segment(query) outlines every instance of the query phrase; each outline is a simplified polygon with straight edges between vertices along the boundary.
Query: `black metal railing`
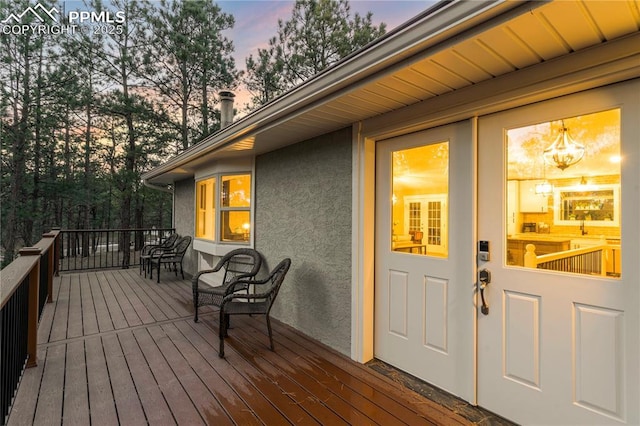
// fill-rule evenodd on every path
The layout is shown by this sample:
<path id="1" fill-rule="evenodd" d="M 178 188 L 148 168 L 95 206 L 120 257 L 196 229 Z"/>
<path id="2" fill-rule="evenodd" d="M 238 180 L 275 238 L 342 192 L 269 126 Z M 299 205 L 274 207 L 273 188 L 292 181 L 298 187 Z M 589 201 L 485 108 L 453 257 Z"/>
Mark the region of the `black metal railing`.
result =
<path id="1" fill-rule="evenodd" d="M 141 228 L 137 229 L 105 229 L 83 230 L 61 230 L 60 271 L 71 271 L 116 268 L 125 268 L 140 265 L 140 251 L 145 244 L 153 244 L 161 242 L 176 230 L 173 228 Z"/>
<path id="2" fill-rule="evenodd" d="M 5 425 L 19 383 L 25 368 L 37 366 L 37 344 L 38 322 L 46 301 L 51 300 L 53 276 L 57 271 L 59 232 L 54 231 L 43 235 L 42 240 L 32 247 L 26 247 L 20 250 L 19 256 L 2 270 L 0 276 L 0 422 Z"/>
<path id="3" fill-rule="evenodd" d="M 20 379 L 28 358 L 27 349 L 28 306 L 29 294 L 29 278 L 27 277 L 21 283 L 3 307 L 0 313 L 0 327 L 1 333 L 0 360 L 0 408 L 2 415 L 2 424 L 6 424 L 6 419 Z"/>

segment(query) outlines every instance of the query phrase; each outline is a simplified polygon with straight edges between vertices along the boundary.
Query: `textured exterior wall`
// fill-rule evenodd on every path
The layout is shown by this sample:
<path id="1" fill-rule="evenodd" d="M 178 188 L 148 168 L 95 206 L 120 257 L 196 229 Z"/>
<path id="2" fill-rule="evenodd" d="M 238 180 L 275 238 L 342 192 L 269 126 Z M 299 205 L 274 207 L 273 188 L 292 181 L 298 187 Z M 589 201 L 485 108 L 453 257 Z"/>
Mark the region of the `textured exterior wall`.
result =
<path id="1" fill-rule="evenodd" d="M 265 256 L 269 270 L 285 257 L 292 258 L 292 265 L 272 312 L 273 316 L 345 354 L 350 354 L 351 336 L 351 279 L 352 175 L 351 128 L 342 130 L 256 157 L 256 211 L 255 216 L 256 248 Z"/>
<path id="2" fill-rule="evenodd" d="M 174 190 L 174 224 L 177 233 L 183 236 L 189 236 L 194 237 L 194 232 L 195 226 L 194 222 L 195 218 L 194 210 L 195 206 L 195 181 L 192 179 L 186 179 L 175 183 Z M 183 266 L 185 273 L 192 275 L 197 269 L 197 254 L 193 249 L 193 241 L 184 258 Z"/>

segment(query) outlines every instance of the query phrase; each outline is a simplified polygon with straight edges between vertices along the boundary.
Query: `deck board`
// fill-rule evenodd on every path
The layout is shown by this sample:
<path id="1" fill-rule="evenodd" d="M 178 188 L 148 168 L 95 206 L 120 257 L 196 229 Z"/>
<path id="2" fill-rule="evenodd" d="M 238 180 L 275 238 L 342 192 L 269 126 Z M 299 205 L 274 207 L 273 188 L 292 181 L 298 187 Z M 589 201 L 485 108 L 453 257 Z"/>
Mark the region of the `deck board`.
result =
<path id="1" fill-rule="evenodd" d="M 173 418 L 171 411 L 141 350 L 136 339 L 132 333 L 120 333 L 119 338 L 126 359 L 141 402 L 150 424 L 157 424 Z"/>
<path id="2" fill-rule="evenodd" d="M 132 425 L 142 425 L 146 424 L 146 418 L 126 361 L 123 354 L 117 334 L 110 334 L 102 338 L 102 342 L 110 380 L 114 391 L 114 395 L 119 421 L 121 424 Z"/>
<path id="3" fill-rule="evenodd" d="M 91 292 L 99 332 L 104 332 L 116 329 L 115 328 L 110 315 L 108 307 L 101 285 L 100 275 L 97 273 L 88 275 L 89 282 L 88 286 Z"/>
<path id="4" fill-rule="evenodd" d="M 194 323 L 190 281 L 176 277 L 172 271 L 163 270 L 160 283 L 140 275 L 137 269 L 64 274 L 54 280 L 54 302 L 46 305 L 39 328 L 38 366 L 26 370 L 8 421 L 9 425 L 39 424 L 162 425 L 168 424 L 263 425 L 297 424 L 466 425 L 470 422 L 381 375 L 277 321 L 273 321 L 275 351 L 270 351 L 264 318 L 260 316 L 234 318 L 225 346 L 226 359 L 218 358 L 218 313 L 210 307 L 201 308 L 199 323 Z"/>
<path id="5" fill-rule="evenodd" d="M 85 340 L 86 362 L 91 420 L 92 424 L 103 424 L 108 425 L 117 424 L 118 418 L 112 389 L 102 343 L 102 337 L 92 337 Z"/>
<path id="6" fill-rule="evenodd" d="M 92 290 L 90 285 L 87 285 L 91 277 L 86 273 L 82 278 L 86 284 L 80 287 L 81 292 L 82 312 L 83 334 L 85 336 L 95 334 L 99 332 L 98 324 L 94 302 L 92 295 Z"/>
<path id="7" fill-rule="evenodd" d="M 77 340 L 66 345 L 66 354 L 65 387 L 63 407 L 63 423 L 71 425 L 86 425 L 90 424 L 87 383 L 85 352 L 83 340 Z"/>

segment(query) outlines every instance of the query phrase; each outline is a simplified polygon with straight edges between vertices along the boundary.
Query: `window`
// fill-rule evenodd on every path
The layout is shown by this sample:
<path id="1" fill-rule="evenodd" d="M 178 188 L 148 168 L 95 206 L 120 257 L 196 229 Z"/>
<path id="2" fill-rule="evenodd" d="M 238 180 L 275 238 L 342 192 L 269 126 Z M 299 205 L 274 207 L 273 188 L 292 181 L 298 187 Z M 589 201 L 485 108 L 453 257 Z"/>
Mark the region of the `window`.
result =
<path id="1" fill-rule="evenodd" d="M 221 201 L 220 206 L 221 214 L 221 241 L 249 241 L 250 227 L 250 215 L 251 177 L 247 174 L 242 175 L 221 176 Z"/>
<path id="2" fill-rule="evenodd" d="M 227 242 L 245 243 L 250 241 L 251 221 L 251 174 L 223 174 L 196 182 L 196 237 L 214 241 Z M 216 187 L 216 182 L 220 183 Z"/>
<path id="3" fill-rule="evenodd" d="M 507 130 L 507 190 L 506 261 L 507 265 L 617 278 L 621 276 L 621 236 L 623 232 L 620 219 L 621 167 L 621 113 L 620 108 L 573 117 L 559 117 L 555 120 L 537 123 Z"/>
<path id="4" fill-rule="evenodd" d="M 392 179 L 392 249 L 397 252 L 442 257 L 448 257 L 448 232 L 447 228 L 448 216 L 447 208 L 449 185 L 449 143 L 445 141 L 414 148 L 393 152 Z"/>
<path id="5" fill-rule="evenodd" d="M 216 178 L 210 178 L 197 182 L 196 187 L 196 228 L 195 235 L 197 238 L 201 238 L 213 240 L 214 238 L 215 220 L 215 186 Z"/>

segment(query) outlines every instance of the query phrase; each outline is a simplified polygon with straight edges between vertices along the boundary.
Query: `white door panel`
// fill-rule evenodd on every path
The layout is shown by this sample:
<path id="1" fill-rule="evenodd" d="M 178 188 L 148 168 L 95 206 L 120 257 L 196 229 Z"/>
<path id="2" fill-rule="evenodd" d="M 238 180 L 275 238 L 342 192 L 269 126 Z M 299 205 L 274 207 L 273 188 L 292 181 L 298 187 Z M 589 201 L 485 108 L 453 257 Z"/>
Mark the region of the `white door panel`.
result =
<path id="1" fill-rule="evenodd" d="M 376 357 L 465 399 L 473 401 L 475 384 L 473 339 L 475 315 L 473 300 L 474 265 L 473 212 L 472 203 L 473 167 L 472 124 L 467 122 L 378 142 L 376 154 L 376 237 L 375 324 L 374 352 Z M 437 212 L 427 212 L 429 202 L 435 198 L 444 205 L 443 218 L 437 217 Z M 448 173 L 455 165 L 462 168 L 460 173 Z M 414 210 L 411 215 L 404 210 L 411 202 Z M 415 231 L 423 238 L 415 238 Z"/>
<path id="2" fill-rule="evenodd" d="M 522 424 L 569 425 L 639 424 L 640 364 L 639 357 L 640 320 L 639 263 L 637 255 L 640 251 L 639 200 L 638 186 L 640 157 L 638 145 L 640 107 L 639 102 L 640 83 L 636 81 L 497 114 L 479 119 L 478 144 L 478 239 L 491 241 L 491 257 L 489 262 L 479 262 L 479 268 L 491 270 L 491 283 L 485 288 L 485 297 L 489 306 L 489 315 L 478 314 L 478 405 Z M 586 116 L 611 109 L 620 109 L 620 149 L 623 160 L 620 166 L 622 246 L 622 272 L 620 276 L 605 271 L 599 276 L 536 269 L 520 266 L 508 266 L 508 258 L 513 256 L 518 238 L 533 240 L 541 247 L 561 233 L 569 238 L 583 238 L 581 231 L 588 229 L 590 237 L 614 226 L 613 221 L 594 224 L 583 229 L 579 221 L 581 212 L 575 212 L 579 220 L 553 224 L 553 211 L 521 216 L 522 222 L 547 222 L 551 224 L 551 234 L 507 235 L 508 219 L 507 179 L 518 168 L 508 162 L 507 131 L 549 121 L 578 117 L 573 123 L 587 122 Z M 616 177 L 584 173 L 580 168 L 597 157 L 595 143 L 586 143 L 585 163 L 572 166 L 560 172 L 554 170 L 550 179 L 554 185 L 564 185 L 575 177 L 579 182 L 582 172 L 596 184 Z M 574 132 L 588 140 L 588 132 L 574 124 Z"/>

